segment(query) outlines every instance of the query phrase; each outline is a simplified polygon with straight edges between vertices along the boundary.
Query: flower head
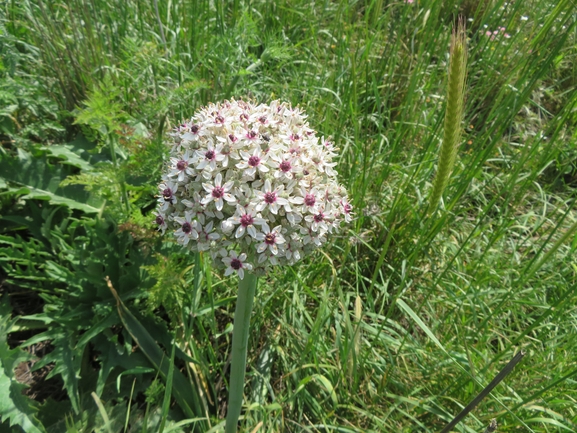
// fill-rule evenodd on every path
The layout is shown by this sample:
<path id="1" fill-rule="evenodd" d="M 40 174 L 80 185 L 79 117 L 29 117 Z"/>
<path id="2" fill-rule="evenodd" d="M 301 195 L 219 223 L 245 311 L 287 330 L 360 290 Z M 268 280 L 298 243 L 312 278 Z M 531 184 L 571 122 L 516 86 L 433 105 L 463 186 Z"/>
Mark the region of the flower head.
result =
<path id="1" fill-rule="evenodd" d="M 201 108 L 191 119 L 173 129 L 170 162 L 159 188 L 158 208 L 154 214 L 156 225 L 161 232 L 171 231 L 180 244 L 194 251 L 209 251 L 215 260 L 215 264 L 225 269 L 225 275 L 237 274 L 241 279 L 246 272 L 263 273 L 273 266 L 295 263 L 327 241 L 327 234 L 337 232 L 342 222 L 352 221 L 352 208 L 344 188 L 337 183 L 334 158 L 336 154 L 334 144 L 323 137 L 319 140 L 314 130 L 309 127 L 305 114 L 300 109 L 274 100 L 270 105 L 231 100 Z"/>

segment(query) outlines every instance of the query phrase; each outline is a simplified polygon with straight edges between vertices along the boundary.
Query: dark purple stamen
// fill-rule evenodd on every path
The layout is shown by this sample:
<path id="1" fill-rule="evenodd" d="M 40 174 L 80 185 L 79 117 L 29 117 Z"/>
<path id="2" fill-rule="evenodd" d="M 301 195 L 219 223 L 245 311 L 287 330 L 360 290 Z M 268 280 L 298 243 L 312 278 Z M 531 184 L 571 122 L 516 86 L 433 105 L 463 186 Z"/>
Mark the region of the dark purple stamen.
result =
<path id="1" fill-rule="evenodd" d="M 194 125 L 191 126 L 191 131 L 194 135 L 195 134 L 199 131 L 200 128 L 199 125 L 194 124 Z"/>
<path id="2" fill-rule="evenodd" d="M 275 242 L 276 234 L 274 233 L 269 233 L 265 235 L 265 240 L 264 238 L 265 243 L 269 245 L 273 245 Z"/>
<path id="3" fill-rule="evenodd" d="M 216 155 L 214 151 L 210 150 L 208 150 L 205 154 L 205 158 L 209 160 L 213 160 L 214 159 Z"/>
<path id="4" fill-rule="evenodd" d="M 181 171 L 186 169 L 188 166 L 188 162 L 184 160 L 179 160 L 176 165 L 176 168 Z"/>
<path id="5" fill-rule="evenodd" d="M 296 141 L 300 139 L 299 135 L 297 134 L 292 134 L 290 137 L 291 140 Z"/>
<path id="6" fill-rule="evenodd" d="M 215 119 L 215 123 L 224 124 L 225 120 L 224 117 L 223 117 L 219 115 Z"/>
<path id="7" fill-rule="evenodd" d="M 182 226 L 182 232 L 186 234 L 187 234 L 191 233 L 192 229 L 192 227 L 190 223 L 189 222 L 185 222 Z"/>
<path id="8" fill-rule="evenodd" d="M 164 223 L 164 218 L 160 215 L 158 215 L 155 220 L 156 224 L 159 225 L 163 225 Z"/>
<path id="9" fill-rule="evenodd" d="M 232 269 L 237 270 L 239 270 L 241 267 L 242 269 L 242 262 L 237 258 L 232 258 L 231 261 L 230 265 Z"/>
<path id="10" fill-rule="evenodd" d="M 310 207 L 314 206 L 314 205 L 316 201 L 315 196 L 312 194 L 307 194 L 306 196 L 305 194 L 304 202 L 306 206 Z"/>
<path id="11" fill-rule="evenodd" d="M 231 141 L 232 142 L 234 143 L 238 141 L 238 138 L 233 134 L 229 134 L 229 136 L 228 136 Z"/>
<path id="12" fill-rule="evenodd" d="M 352 211 L 352 205 L 351 205 L 347 203 L 347 204 L 344 205 L 344 212 L 348 214 L 349 213 Z"/>
<path id="13" fill-rule="evenodd" d="M 279 167 L 282 170 L 280 171 L 286 172 L 290 171 L 292 167 L 289 161 L 282 161 Z"/>
<path id="14" fill-rule="evenodd" d="M 212 196 L 217 199 L 221 198 L 223 197 L 225 192 L 223 187 L 216 186 L 212 191 Z"/>
<path id="15" fill-rule="evenodd" d="M 264 195 L 264 201 L 268 204 L 273 204 L 275 201 L 276 203 L 277 196 L 276 198 L 276 193 L 272 192 L 266 192 Z"/>
<path id="16" fill-rule="evenodd" d="M 316 223 L 319 223 L 323 221 L 324 219 L 324 215 L 321 213 L 320 213 L 316 215 L 315 214 L 313 218 Z"/>
<path id="17" fill-rule="evenodd" d="M 251 225 L 253 225 L 254 221 L 254 218 L 249 214 L 244 214 L 246 215 L 242 215 L 240 219 L 240 224 L 245 228 Z"/>
<path id="18" fill-rule="evenodd" d="M 248 121 L 249 117 L 246 113 L 242 113 L 240 116 L 240 120 L 244 122 Z"/>
<path id="19" fill-rule="evenodd" d="M 266 116 L 263 116 L 258 119 L 260 123 L 261 122 L 263 124 L 265 124 L 267 120 Z"/>
<path id="20" fill-rule="evenodd" d="M 169 188 L 167 188 L 163 190 L 162 194 L 165 200 L 170 200 L 172 198 L 173 194 L 172 190 Z"/>
<path id="21" fill-rule="evenodd" d="M 252 139 L 256 138 L 258 134 L 257 133 L 257 132 L 252 130 L 247 133 L 247 137 L 250 139 Z"/>
<path id="22" fill-rule="evenodd" d="M 260 159 L 258 156 L 254 156 L 254 155 L 250 157 L 249 156 L 248 163 L 251 167 L 255 167 L 259 165 L 260 161 Z"/>

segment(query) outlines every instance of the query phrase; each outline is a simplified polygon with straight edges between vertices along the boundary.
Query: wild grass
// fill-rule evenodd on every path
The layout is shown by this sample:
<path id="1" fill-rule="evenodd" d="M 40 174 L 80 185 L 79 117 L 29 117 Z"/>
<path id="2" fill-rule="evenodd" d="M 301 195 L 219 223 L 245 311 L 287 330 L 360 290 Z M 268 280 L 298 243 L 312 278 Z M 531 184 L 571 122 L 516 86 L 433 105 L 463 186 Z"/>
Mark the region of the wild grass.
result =
<path id="1" fill-rule="evenodd" d="M 184 255 L 167 239 L 163 248 L 149 241 L 150 217 L 165 152 L 162 144 L 166 131 L 207 102 L 236 97 L 266 102 L 278 98 L 304 107 L 314 128 L 333 139 L 340 146 L 339 179 L 349 189 L 356 214 L 354 222 L 326 249 L 301 264 L 261 279 L 254 307 L 241 431 L 329 432 L 433 432 L 441 430 L 487 384 L 517 351 L 526 350 L 525 360 L 455 429 L 465 432 L 481 432 L 496 417 L 499 431 L 561 432 L 577 430 L 577 285 L 575 259 L 577 216 L 575 208 L 576 156 L 576 11 L 573 1 L 461 1 L 421 0 L 413 3 L 373 1 L 252 1 L 29 0 L 5 2 L 1 11 L 2 99 L 17 101 L 1 112 L 4 155 L 77 135 L 79 129 L 117 162 L 78 173 L 68 181 L 83 184 L 106 200 L 104 215 L 112 215 L 154 261 L 141 269 L 155 283 L 135 308 L 169 327 L 175 346 L 193 361 L 179 365 L 199 394 L 211 432 L 223 429 L 235 282 L 212 273 L 208 258 Z M 165 396 L 164 384 L 157 382 L 157 391 L 147 391 L 146 402 L 131 397 L 82 398 L 82 407 L 102 414 L 87 418 L 71 409 L 55 431 L 132 431 L 188 431 L 197 421 L 183 418 Z M 468 74 L 461 141 L 452 174 L 437 212 L 427 213 L 443 132 L 449 49 L 452 28 L 460 13 L 467 22 Z M 56 107 L 61 134 L 30 133 L 12 118 L 34 126 L 50 116 L 34 106 L 35 97 L 13 91 L 10 82 L 34 88 Z M 110 377 L 134 384 L 127 367 L 115 366 Z M 1 276 L 17 285 L 8 270 L 16 262 L 6 259 Z M 15 205 L 4 200 L 2 215 Z M 13 236 L 13 226 L 0 234 Z"/>

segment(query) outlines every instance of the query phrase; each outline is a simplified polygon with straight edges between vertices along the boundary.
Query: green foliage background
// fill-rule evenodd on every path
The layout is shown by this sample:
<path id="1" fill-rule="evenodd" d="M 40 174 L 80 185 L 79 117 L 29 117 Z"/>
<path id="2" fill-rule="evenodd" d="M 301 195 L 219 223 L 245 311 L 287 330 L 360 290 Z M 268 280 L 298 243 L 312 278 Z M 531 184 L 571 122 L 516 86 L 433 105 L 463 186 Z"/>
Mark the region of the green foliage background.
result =
<path id="1" fill-rule="evenodd" d="M 237 282 L 212 272 L 208 258 L 181 251 L 168 235 L 162 240 L 151 223 L 161 171 L 167 159 L 166 132 L 206 103 L 234 97 L 266 102 L 278 98 L 304 107 L 314 128 L 340 146 L 339 179 L 349 189 L 356 213 L 355 221 L 323 251 L 295 266 L 261 279 L 252 326 L 243 431 L 437 432 L 450 421 L 520 349 L 528 352 L 523 361 L 456 429 L 479 433 L 496 417 L 500 431 L 560 432 L 577 430 L 577 293 L 575 188 L 577 180 L 576 6 L 572 1 L 435 0 L 395 1 L 260 1 L 24 0 L 0 4 L 0 428 L 12 432 L 95 432 L 220 431 L 225 411 L 228 358 Z M 440 209 L 428 216 L 427 208 L 442 135 L 450 33 L 459 13 L 466 19 L 469 61 L 462 143 Z"/>

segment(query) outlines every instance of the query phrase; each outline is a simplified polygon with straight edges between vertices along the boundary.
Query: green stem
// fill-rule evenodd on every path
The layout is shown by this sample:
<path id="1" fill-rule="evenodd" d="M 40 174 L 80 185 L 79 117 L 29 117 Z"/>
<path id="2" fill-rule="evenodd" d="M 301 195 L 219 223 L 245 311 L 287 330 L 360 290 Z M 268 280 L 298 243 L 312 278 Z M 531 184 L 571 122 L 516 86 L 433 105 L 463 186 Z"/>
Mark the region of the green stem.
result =
<path id="1" fill-rule="evenodd" d="M 238 419 L 240 415 L 242 406 L 244 382 L 246 366 L 246 359 L 251 315 L 254 297 L 257 285 L 257 277 L 251 273 L 246 273 L 243 280 L 240 280 L 234 319 L 234 324 L 232 341 L 231 372 L 230 376 L 228 408 L 226 422 L 225 433 L 236 433 L 237 429 Z"/>
<path id="2" fill-rule="evenodd" d="M 124 201 L 125 209 L 127 218 L 129 217 L 130 211 L 130 205 L 124 179 L 120 178 L 119 165 L 117 159 L 115 144 L 115 139 L 111 133 L 107 133 L 107 138 L 109 146 L 109 150 L 111 154 L 112 161 L 115 169 L 115 174 L 117 177 L 120 186 L 122 198 Z"/>

